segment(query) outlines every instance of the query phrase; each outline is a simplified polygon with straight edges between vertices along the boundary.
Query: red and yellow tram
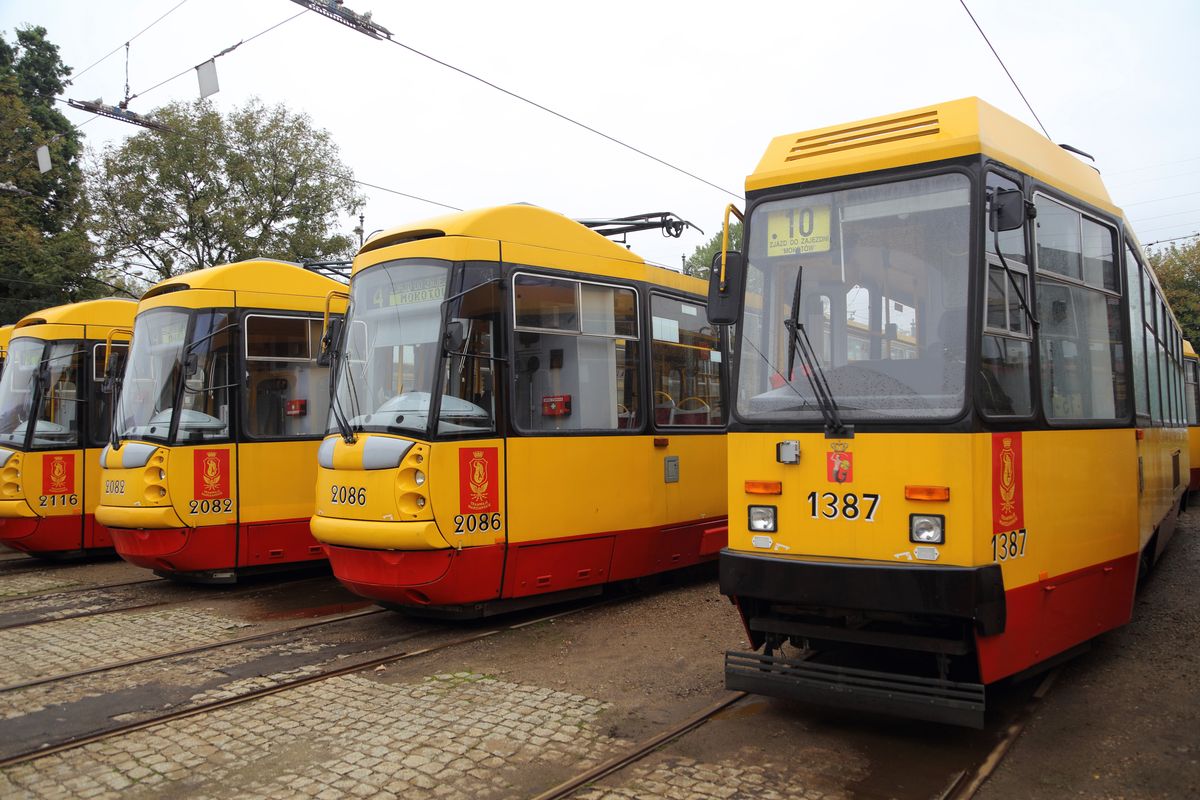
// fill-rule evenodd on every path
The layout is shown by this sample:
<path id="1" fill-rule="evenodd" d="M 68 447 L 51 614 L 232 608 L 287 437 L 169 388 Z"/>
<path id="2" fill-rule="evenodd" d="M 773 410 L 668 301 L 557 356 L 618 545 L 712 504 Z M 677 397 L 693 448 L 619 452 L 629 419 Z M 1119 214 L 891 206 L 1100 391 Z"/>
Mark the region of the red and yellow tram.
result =
<path id="1" fill-rule="evenodd" d="M 581 224 L 537 207 L 515 205 L 459 213 L 386 231 L 367 242 L 354 261 L 350 305 L 336 354 L 339 363 L 330 434 L 320 447 L 313 534 L 324 543 L 336 576 L 356 593 L 396 607 L 430 614 L 473 616 L 600 591 L 605 584 L 713 560 L 725 542 L 723 353 L 719 332 L 706 320 L 701 281 L 656 266 Z"/>
<path id="2" fill-rule="evenodd" d="M 761 693 L 967 724 L 981 724 L 986 685 L 1043 666 L 1130 619 L 1138 576 L 1154 563 L 1172 534 L 1189 476 L 1183 337 L 1123 213 L 1113 205 L 1095 169 L 1013 118 L 974 98 L 777 138 L 747 181 L 746 256 L 717 259 L 710 295 L 710 319 L 737 323 L 735 394 L 729 427 L 731 531 L 720 565 L 720 589 L 737 604 L 755 652 L 728 653 L 726 685 Z"/>

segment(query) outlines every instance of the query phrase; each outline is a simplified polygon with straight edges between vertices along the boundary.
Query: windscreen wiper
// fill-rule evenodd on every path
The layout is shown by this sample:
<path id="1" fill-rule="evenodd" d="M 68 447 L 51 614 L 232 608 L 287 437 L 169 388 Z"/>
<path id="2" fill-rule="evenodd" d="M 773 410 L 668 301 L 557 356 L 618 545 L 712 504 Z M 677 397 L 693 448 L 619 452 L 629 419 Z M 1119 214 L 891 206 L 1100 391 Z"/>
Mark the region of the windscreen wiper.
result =
<path id="1" fill-rule="evenodd" d="M 804 265 L 799 265 L 794 289 L 793 300 L 789 317 L 783 324 L 789 333 L 787 370 L 786 379 L 791 383 L 796 353 L 800 354 L 802 368 L 812 390 L 818 407 L 825 423 L 826 437 L 853 436 L 853 430 L 845 425 L 841 419 L 838 407 L 825 375 L 820 365 L 807 334 L 804 324 L 799 321 Z"/>

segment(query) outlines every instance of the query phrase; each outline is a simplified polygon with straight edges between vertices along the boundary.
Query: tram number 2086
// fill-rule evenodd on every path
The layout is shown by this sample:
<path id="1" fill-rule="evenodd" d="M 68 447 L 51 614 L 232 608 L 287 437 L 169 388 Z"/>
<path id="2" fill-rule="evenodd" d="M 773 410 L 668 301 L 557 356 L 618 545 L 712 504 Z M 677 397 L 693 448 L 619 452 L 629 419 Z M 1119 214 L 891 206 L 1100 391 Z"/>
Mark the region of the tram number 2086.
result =
<path id="1" fill-rule="evenodd" d="M 500 530 L 502 526 L 502 519 L 499 512 L 463 515 L 454 516 L 455 533 L 460 534 L 480 532 L 485 532 L 491 530 Z"/>

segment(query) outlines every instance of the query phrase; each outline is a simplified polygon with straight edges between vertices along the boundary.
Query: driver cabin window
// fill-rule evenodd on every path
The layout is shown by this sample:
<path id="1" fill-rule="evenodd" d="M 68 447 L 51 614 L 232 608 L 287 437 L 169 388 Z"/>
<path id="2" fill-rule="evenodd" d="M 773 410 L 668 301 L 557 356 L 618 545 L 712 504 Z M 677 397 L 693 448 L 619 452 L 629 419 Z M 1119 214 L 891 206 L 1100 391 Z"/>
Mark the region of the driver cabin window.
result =
<path id="1" fill-rule="evenodd" d="M 636 292 L 630 288 L 539 275 L 519 274 L 514 276 L 515 349 L 513 354 L 515 390 L 514 423 L 521 429 L 533 432 L 634 430 L 641 426 L 641 401 L 639 395 L 639 331 Z"/>
<path id="2" fill-rule="evenodd" d="M 1025 232 L 1024 227 L 996 234 L 988 229 L 986 236 L 985 261 L 987 266 L 985 296 L 984 330 L 980 367 L 976 380 L 977 395 L 982 412 L 994 416 L 1028 416 L 1033 410 L 1031 383 L 1032 346 L 1028 304 L 1030 300 Z M 985 219 L 990 219 L 991 203 L 996 191 L 1020 189 L 1019 184 L 992 171 L 987 178 L 988 204 Z"/>
<path id="3" fill-rule="evenodd" d="M 318 366 L 322 320 L 307 317 L 251 314 L 245 320 L 245 350 L 247 381 L 244 404 L 246 433 L 253 438 L 301 439 L 319 437 L 324 433 L 329 403 L 329 384 L 328 367 Z"/>

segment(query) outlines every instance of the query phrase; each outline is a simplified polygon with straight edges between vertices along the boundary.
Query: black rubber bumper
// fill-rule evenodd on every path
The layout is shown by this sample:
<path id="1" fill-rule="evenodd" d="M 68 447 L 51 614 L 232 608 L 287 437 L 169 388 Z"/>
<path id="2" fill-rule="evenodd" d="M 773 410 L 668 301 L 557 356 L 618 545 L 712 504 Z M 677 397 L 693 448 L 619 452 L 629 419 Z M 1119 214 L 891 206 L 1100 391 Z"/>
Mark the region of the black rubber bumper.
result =
<path id="1" fill-rule="evenodd" d="M 973 620 L 983 635 L 990 636 L 1004 632 L 1006 615 L 1003 579 L 999 565 L 968 567 L 915 564 L 893 564 L 847 560 L 808 560 L 792 556 L 769 556 L 733 551 L 726 548 L 720 552 L 719 573 L 720 592 L 724 595 L 806 607 L 906 613 Z"/>

